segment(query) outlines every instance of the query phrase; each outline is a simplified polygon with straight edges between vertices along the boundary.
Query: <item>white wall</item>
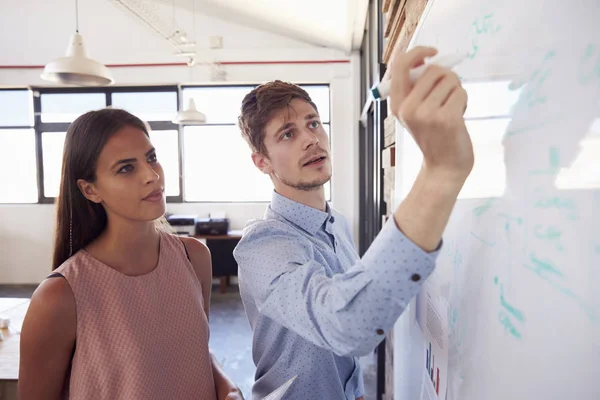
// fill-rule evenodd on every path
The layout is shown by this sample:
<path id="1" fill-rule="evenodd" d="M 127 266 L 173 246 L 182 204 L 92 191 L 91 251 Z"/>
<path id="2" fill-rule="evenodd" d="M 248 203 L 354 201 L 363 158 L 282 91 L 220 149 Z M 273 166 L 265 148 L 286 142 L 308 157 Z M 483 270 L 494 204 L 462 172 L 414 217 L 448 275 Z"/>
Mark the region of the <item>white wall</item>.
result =
<path id="1" fill-rule="evenodd" d="M 229 82 L 261 82 L 277 78 L 297 82 L 322 82 L 330 84 L 331 97 L 332 157 L 333 162 L 332 205 L 348 217 L 356 237 L 358 233 L 358 141 L 359 91 L 359 55 L 353 55 L 349 64 L 286 65 L 247 65 L 227 67 Z M 0 283 L 39 283 L 50 271 L 54 210 L 54 205 L 0 205 Z M 196 214 L 203 216 L 214 210 L 225 211 L 230 218 L 232 229 L 241 229 L 249 218 L 262 217 L 267 203 L 249 204 L 215 204 L 189 203 L 185 204 L 169 204 L 167 208 L 171 212 Z M 164 68 L 129 68 L 117 69 L 113 72 L 118 82 L 132 84 L 141 83 L 188 82 L 189 70 L 185 67 L 168 67 Z M 29 83 L 37 83 L 40 70 L 12 70 L 2 75 L 2 82 L 11 85 L 25 85 Z M 208 69 L 195 68 L 192 82 L 209 82 Z M 263 51 L 262 57 L 270 55 Z M 315 49 L 318 57 L 320 49 Z"/>

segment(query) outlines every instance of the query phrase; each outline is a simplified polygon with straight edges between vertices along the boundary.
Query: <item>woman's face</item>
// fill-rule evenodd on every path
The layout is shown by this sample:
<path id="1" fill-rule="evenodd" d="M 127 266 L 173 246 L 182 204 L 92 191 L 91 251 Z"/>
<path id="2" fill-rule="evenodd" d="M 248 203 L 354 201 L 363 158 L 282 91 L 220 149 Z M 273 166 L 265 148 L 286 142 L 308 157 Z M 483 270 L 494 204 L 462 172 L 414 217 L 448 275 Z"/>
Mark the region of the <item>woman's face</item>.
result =
<path id="1" fill-rule="evenodd" d="M 96 181 L 91 183 L 79 179 L 78 184 L 83 194 L 90 200 L 103 205 L 109 218 L 116 216 L 127 220 L 143 222 L 152 221 L 157 219 L 164 215 L 166 207 L 164 192 L 164 174 L 161 166 L 157 159 L 155 150 L 146 134 L 142 130 L 128 125 L 113 134 L 106 143 L 99 156 L 96 168 Z"/>

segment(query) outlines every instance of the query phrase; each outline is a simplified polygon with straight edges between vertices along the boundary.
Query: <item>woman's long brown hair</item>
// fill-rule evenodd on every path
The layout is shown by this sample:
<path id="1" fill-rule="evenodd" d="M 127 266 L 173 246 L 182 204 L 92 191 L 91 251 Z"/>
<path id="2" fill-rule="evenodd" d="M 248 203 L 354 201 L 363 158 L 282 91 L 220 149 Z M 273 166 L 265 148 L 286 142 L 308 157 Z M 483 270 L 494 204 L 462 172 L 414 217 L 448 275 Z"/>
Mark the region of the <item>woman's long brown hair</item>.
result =
<path id="1" fill-rule="evenodd" d="M 52 269 L 56 269 L 72 255 L 96 239 L 105 228 L 107 223 L 107 216 L 103 206 L 86 199 L 77 186 L 77 180 L 82 179 L 93 183 L 96 179 L 96 167 L 99 156 L 108 139 L 116 132 L 125 127 L 130 126 L 140 129 L 149 136 L 144 122 L 137 117 L 123 110 L 107 108 L 101 110 L 88 112 L 80 116 L 70 125 L 66 134 L 63 156 L 60 189 L 56 202 L 57 213 Z"/>

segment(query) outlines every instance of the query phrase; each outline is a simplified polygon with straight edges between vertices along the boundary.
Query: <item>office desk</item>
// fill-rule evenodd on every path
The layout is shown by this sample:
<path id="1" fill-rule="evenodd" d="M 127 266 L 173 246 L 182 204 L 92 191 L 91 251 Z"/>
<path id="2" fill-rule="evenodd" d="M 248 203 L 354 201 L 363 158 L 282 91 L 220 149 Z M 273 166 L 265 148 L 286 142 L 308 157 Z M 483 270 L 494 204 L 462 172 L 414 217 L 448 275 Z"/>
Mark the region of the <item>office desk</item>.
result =
<path id="1" fill-rule="evenodd" d="M 0 342 L 0 399 L 17 399 L 17 384 L 19 367 L 20 345 L 20 332 L 23 320 L 29 305 L 30 299 L 26 298 L 0 298 L 0 317 L 10 319 L 10 324 L 8 328 L 1 330 L 4 336 L 4 340 Z"/>
<path id="2" fill-rule="evenodd" d="M 227 287 L 230 283 L 230 276 L 237 276 L 237 264 L 233 256 L 233 251 L 239 241 L 242 237 L 242 231 L 230 231 L 225 235 L 195 235 L 194 237 L 198 239 L 204 239 L 208 248 L 210 249 L 212 262 L 213 276 L 220 278 L 220 292 L 225 293 Z"/>

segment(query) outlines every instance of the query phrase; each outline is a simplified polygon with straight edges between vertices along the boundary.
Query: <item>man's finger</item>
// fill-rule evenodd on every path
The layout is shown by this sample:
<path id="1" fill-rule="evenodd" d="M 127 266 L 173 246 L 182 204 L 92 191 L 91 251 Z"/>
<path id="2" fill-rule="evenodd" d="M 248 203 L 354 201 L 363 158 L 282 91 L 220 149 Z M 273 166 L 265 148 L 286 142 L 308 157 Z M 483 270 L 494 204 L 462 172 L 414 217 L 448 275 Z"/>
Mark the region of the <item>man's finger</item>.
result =
<path id="1" fill-rule="evenodd" d="M 392 87 L 391 91 L 394 95 L 394 100 L 401 102 L 408 94 L 412 88 L 412 84 L 410 80 L 409 71 L 414 68 L 424 63 L 425 58 L 434 56 L 437 52 L 436 48 L 418 46 L 403 54 L 397 54 L 392 62 L 390 74 L 392 81 Z"/>

